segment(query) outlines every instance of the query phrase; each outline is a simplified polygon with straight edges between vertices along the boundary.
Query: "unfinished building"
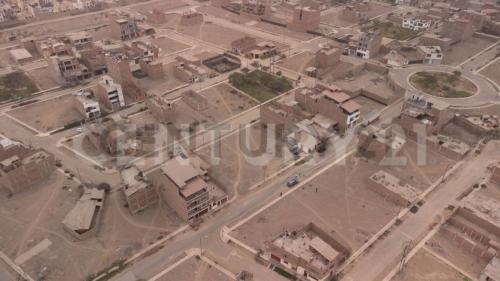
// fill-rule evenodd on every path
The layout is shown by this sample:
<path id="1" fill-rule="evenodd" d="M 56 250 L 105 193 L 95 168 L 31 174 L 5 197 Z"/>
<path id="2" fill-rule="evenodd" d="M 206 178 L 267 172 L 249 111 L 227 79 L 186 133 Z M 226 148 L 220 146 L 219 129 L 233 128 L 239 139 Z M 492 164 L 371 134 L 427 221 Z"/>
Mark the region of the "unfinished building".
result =
<path id="1" fill-rule="evenodd" d="M 281 138 L 289 134 L 296 123 L 308 118 L 311 118 L 312 116 L 300 108 L 295 101 L 286 103 L 279 101 L 272 101 L 264 104 L 259 107 L 260 113 L 260 119 L 262 124 L 266 126 L 274 126 L 275 132 L 277 136 Z"/>
<path id="2" fill-rule="evenodd" d="M 65 230 L 76 239 L 83 240 L 95 235 L 98 230 L 103 211 L 105 195 L 105 191 L 95 188 L 83 187 L 84 191 L 81 197 L 70 212 L 65 217 L 62 222 Z"/>
<path id="3" fill-rule="evenodd" d="M 245 36 L 244 36 L 231 42 L 231 51 L 235 53 L 240 55 L 242 54 L 246 54 L 257 47 L 257 41 L 255 37 Z"/>
<path id="4" fill-rule="evenodd" d="M 203 14 L 196 12 L 189 12 L 182 14 L 180 21 L 180 25 L 188 26 L 201 25 L 199 24 L 203 23 Z"/>
<path id="5" fill-rule="evenodd" d="M 358 151 L 362 156 L 373 159 L 378 160 L 382 160 L 386 157 L 390 158 L 398 156 L 406 142 L 403 138 L 394 133 L 392 127 L 382 128 L 378 128 L 371 126 L 366 129 L 360 132 L 358 136 Z"/>
<path id="6" fill-rule="evenodd" d="M 92 72 L 84 65 L 80 62 L 78 58 L 72 55 L 63 55 L 59 56 L 55 55 L 57 56 L 52 56 L 47 59 L 49 73 L 50 73 L 52 78 L 60 85 L 76 85 L 89 80 L 92 76 Z"/>
<path id="7" fill-rule="evenodd" d="M 96 149 L 101 149 L 112 156 L 141 155 L 153 151 L 155 146 L 155 134 L 159 127 L 155 124 L 147 124 L 140 126 L 133 125 L 127 120 L 122 119 L 119 117 L 114 117 L 114 118 L 103 123 L 93 123 L 88 126 L 88 132 L 85 137 Z"/>
<path id="8" fill-rule="evenodd" d="M 320 49 L 316 54 L 315 59 L 315 63 L 316 67 L 321 68 L 326 68 L 334 66 L 340 61 L 340 57 L 342 54 L 342 50 L 338 48 L 334 47 L 330 45 L 327 45 Z"/>
<path id="9" fill-rule="evenodd" d="M 12 195 L 27 189 L 40 182 L 48 178 L 56 168 L 54 156 L 48 152 L 42 149 L 33 149 L 20 143 L 6 138 L 0 140 L 0 186 Z"/>
<path id="10" fill-rule="evenodd" d="M 417 135 L 418 130 L 426 136 L 432 133 L 437 133 L 444 125 L 450 121 L 453 116 L 449 110 L 449 104 L 440 100 L 416 94 L 410 94 L 405 100 L 401 114 L 398 121 L 403 128 L 407 136 L 409 136 L 413 139 L 416 139 Z"/>
<path id="11" fill-rule="evenodd" d="M 111 33 L 111 37 L 118 40 L 128 40 L 136 38 L 140 36 L 140 31 L 136 20 L 131 18 L 119 18 L 121 19 L 112 18 L 110 22 Z"/>
<path id="12" fill-rule="evenodd" d="M 297 7 L 293 10 L 293 14 L 290 23 L 286 26 L 293 30 L 301 32 L 314 31 L 318 29 L 320 22 L 320 11 L 311 7 L 308 6 L 304 7 Z"/>
<path id="13" fill-rule="evenodd" d="M 228 199 L 227 195 L 214 184 L 207 182 L 208 178 L 207 170 L 209 166 L 198 158 L 179 155 L 164 163 L 159 169 L 160 176 L 155 178 L 153 183 L 159 192 L 164 201 L 175 211 L 180 218 L 190 223 L 194 223 L 211 210 L 219 207 L 225 203 Z"/>
<path id="14" fill-rule="evenodd" d="M 407 183 L 403 183 L 400 179 L 380 169 L 379 171 L 370 176 L 370 181 L 373 183 L 368 185 L 369 188 L 383 197 L 387 200 L 392 202 L 397 205 L 405 207 L 415 203 L 418 198 L 420 191 L 415 188 Z"/>
<path id="15" fill-rule="evenodd" d="M 272 12 L 272 0 L 243 0 L 241 6 L 241 12 L 245 13 L 246 14 L 261 17 L 267 17 L 271 16 Z"/>
<path id="16" fill-rule="evenodd" d="M 95 87 L 95 91 L 94 92 L 100 104 L 105 108 L 109 110 L 116 110 L 121 108 L 125 106 L 125 101 L 123 93 L 122 86 L 114 81 L 110 76 L 104 75 Z"/>
<path id="17" fill-rule="evenodd" d="M 319 85 L 314 88 L 306 88 L 298 89 L 295 93 L 295 99 L 300 105 L 300 106 L 313 115 L 320 114 L 333 120 L 335 124 L 333 126 L 342 132 L 354 126 L 360 120 L 360 112 L 361 106 L 339 88 L 334 86 L 327 87 L 325 86 Z"/>
<path id="18" fill-rule="evenodd" d="M 444 21 L 441 31 L 440 35 L 451 39 L 451 44 L 460 42 L 465 41 L 473 36 L 474 32 L 475 32 L 473 27 L 472 22 L 466 19 L 458 18 L 460 19 L 451 19 Z"/>
<path id="19" fill-rule="evenodd" d="M 463 199 L 460 206 L 448 221 L 446 226 L 442 228 L 449 237 L 454 240 L 460 242 L 462 247 L 471 251 L 478 257 L 487 261 L 491 261 L 499 252 L 500 248 L 500 202 L 494 198 L 488 196 L 477 192 L 473 192 Z"/>
<path id="20" fill-rule="evenodd" d="M 129 211 L 133 214 L 135 214 L 154 204 L 158 202 L 159 198 L 158 194 L 156 190 L 152 185 L 144 176 L 135 166 L 131 166 L 120 171 L 121 175 L 124 194 L 126 199 Z"/>
<path id="21" fill-rule="evenodd" d="M 146 104 L 150 112 L 156 120 L 161 123 L 166 124 L 175 122 L 176 118 L 176 104 L 181 98 L 171 99 L 163 96 L 155 95 L 149 95 L 146 100 Z"/>
<path id="22" fill-rule="evenodd" d="M 326 277 L 333 275 L 338 268 L 349 255 L 351 251 L 341 239 L 330 234 L 313 223 L 310 223 L 302 229 L 290 231 L 285 231 L 271 241 L 266 243 L 266 247 L 270 255 L 270 259 L 271 263 L 287 271 L 303 280 L 320 280 Z"/>

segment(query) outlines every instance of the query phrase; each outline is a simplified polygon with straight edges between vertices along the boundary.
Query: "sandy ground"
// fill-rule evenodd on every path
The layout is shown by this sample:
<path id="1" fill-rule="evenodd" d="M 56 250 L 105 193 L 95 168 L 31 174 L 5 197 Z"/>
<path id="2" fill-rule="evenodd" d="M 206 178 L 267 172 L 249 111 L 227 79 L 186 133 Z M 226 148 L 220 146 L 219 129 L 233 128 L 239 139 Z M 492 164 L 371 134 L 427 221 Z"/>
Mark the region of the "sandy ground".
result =
<path id="1" fill-rule="evenodd" d="M 40 90 L 44 90 L 52 88 L 59 86 L 59 84 L 51 78 L 47 67 L 43 68 L 41 68 L 32 70 L 27 73 L 30 77 L 36 84 L 40 89 Z"/>
<path id="2" fill-rule="evenodd" d="M 441 230 L 433 236 L 431 240 L 427 242 L 428 247 L 430 248 L 439 255 L 460 268 L 474 277 L 479 278 L 481 271 L 485 268 L 489 261 L 482 258 L 473 253 L 467 249 L 458 241 L 454 240 L 451 236 L 446 234 L 443 230 Z M 443 226 L 446 227 L 452 227 L 450 226 Z"/>
<path id="3" fill-rule="evenodd" d="M 158 79 L 154 80 L 147 77 L 140 79 L 134 79 L 138 86 L 148 92 L 154 94 L 162 94 L 167 91 L 188 83 L 178 79 L 174 74 L 174 69 L 177 63 L 175 62 L 171 62 L 169 63 L 163 64 L 164 76 L 162 79 Z"/>
<path id="4" fill-rule="evenodd" d="M 430 248 L 438 254 L 473 277 L 479 278 L 482 271 L 490 261 L 486 256 L 481 256 L 479 251 L 471 252 L 471 246 L 466 246 L 460 241 L 454 238 L 453 234 L 449 234 L 446 230 L 452 231 L 452 233 L 460 233 L 461 230 L 450 224 L 442 226 L 447 229 L 442 229 L 435 235 L 432 238 L 427 244 L 429 248 Z M 496 185 L 492 183 L 488 183 L 487 188 L 482 188 L 475 191 L 476 195 L 500 201 L 500 185 Z M 490 235 L 495 236 L 491 232 Z"/>
<path id="5" fill-rule="evenodd" d="M 335 83 L 340 87 L 353 92 L 359 89 L 364 89 L 386 100 L 390 101 L 395 99 L 397 95 L 394 91 L 389 85 L 387 81 L 385 76 L 374 72 L 364 70 L 352 79 L 348 80 L 339 80 Z"/>
<path id="6" fill-rule="evenodd" d="M 489 46 L 495 42 L 493 41 L 481 38 L 473 37 L 467 40 L 454 45 L 448 50 L 444 52 L 443 64 L 453 65 L 457 65 L 476 54 Z"/>
<path id="7" fill-rule="evenodd" d="M 464 276 L 459 273 L 449 266 L 443 262 L 437 259 L 427 252 L 421 249 L 410 261 L 406 266 L 403 272 L 402 272 L 391 280 L 394 281 L 427 281 L 431 280 L 436 281 L 459 281 L 463 280 Z"/>
<path id="8" fill-rule="evenodd" d="M 400 208 L 377 193 L 371 190 L 368 186 L 372 182 L 368 178 L 375 172 L 383 170 L 398 177 L 402 181 L 422 190 L 426 188 L 442 174 L 450 161 L 431 152 L 428 166 L 415 166 L 416 151 L 415 144 L 410 142 L 404 149 L 403 155 L 408 156 L 408 166 L 383 166 L 352 156 L 346 160 L 345 164 L 339 164 L 329 169 L 309 183 L 261 213 L 234 231 L 232 235 L 243 242 L 257 249 L 264 249 L 264 243 L 271 240 L 286 229 L 291 230 L 298 229 L 310 222 L 314 222 L 326 230 L 334 232 L 343 239 L 345 244 L 355 251 L 397 214 Z"/>
<path id="9" fill-rule="evenodd" d="M 202 91 L 200 94 L 206 97 L 209 102 L 209 108 L 199 112 L 208 118 L 212 122 L 217 123 L 257 105 L 258 103 L 244 94 L 232 87 L 226 82 Z"/>
<path id="10" fill-rule="evenodd" d="M 378 112 L 383 109 L 386 106 L 373 100 L 365 97 L 363 96 L 358 96 L 353 99 L 353 100 L 362 106 L 360 112 L 361 110 L 361 116 L 362 118 L 366 116 L 370 113 L 373 112 Z"/>
<path id="11" fill-rule="evenodd" d="M 484 75 L 495 82 L 498 85 L 500 85 L 500 60 L 498 60 L 492 64 L 484 69 L 480 72 L 483 76 Z"/>
<path id="12" fill-rule="evenodd" d="M 231 281 L 233 280 L 226 275 L 202 260 L 195 257 L 193 257 L 183 262 L 178 266 L 158 280 L 159 281 L 170 281 L 172 280 L 181 281 Z"/>
<path id="13" fill-rule="evenodd" d="M 237 30 L 225 27 L 206 21 L 199 25 L 189 26 L 177 25 L 177 31 L 181 33 L 204 41 L 218 46 L 225 49 L 230 49 L 232 42 L 244 36 L 249 35 Z M 279 42 L 274 42 L 278 48 L 282 48 L 285 46 Z M 258 42 L 266 41 L 261 38 L 256 38 Z"/>
<path id="14" fill-rule="evenodd" d="M 342 16 L 342 12 L 343 8 L 341 7 L 337 7 L 332 9 L 327 13 L 321 16 L 321 22 L 337 26 L 343 27 L 358 23 L 357 22 L 348 20 Z M 382 5 L 375 3 L 369 3 L 365 11 L 362 11 L 362 13 L 366 14 L 367 18 L 372 18 L 382 14 L 396 9 L 394 6 Z"/>
<path id="15" fill-rule="evenodd" d="M 289 69 L 299 73 L 304 73 L 305 69 L 311 66 L 315 66 L 315 57 L 316 57 L 315 53 L 309 51 L 305 51 L 305 52 L 289 57 L 283 60 L 278 62 L 278 66 L 279 65 L 287 69 Z"/>
<path id="16" fill-rule="evenodd" d="M 30 249 L 44 239 L 48 239 L 53 244 L 21 265 L 28 274 L 35 277 L 46 268 L 47 280 L 55 281 L 76 280 L 82 280 L 90 274 L 109 266 L 112 262 L 124 258 L 163 237 L 183 224 L 177 216 L 167 207 L 162 203 L 152 207 L 132 217 L 124 206 L 125 200 L 120 189 L 115 190 L 106 198 L 103 216 L 96 236 L 83 241 L 77 241 L 64 230 L 61 223 L 66 214 L 72 209 L 80 194 L 76 184 L 56 171 L 48 181 L 32 188 L 9 199 L 1 194 L 0 201 L 0 220 L 3 227 L 0 230 L 0 248 L 13 259 Z"/>
<path id="17" fill-rule="evenodd" d="M 223 18 L 235 23 L 246 24 L 253 21 L 252 20 L 252 19 L 243 15 L 238 15 L 221 8 L 208 5 L 209 6 L 204 6 L 197 8 L 197 12 L 198 11 L 202 13 L 206 13 L 213 16 Z"/>
<path id="18" fill-rule="evenodd" d="M 160 37 L 152 40 L 152 44 L 153 43 L 157 45 L 161 48 L 161 54 L 163 55 L 167 55 L 171 53 L 179 51 L 191 47 L 187 45 L 170 38 L 166 37 Z"/>
<path id="19" fill-rule="evenodd" d="M 292 162 L 293 158 L 289 151 L 280 143 L 277 144 L 280 150 L 284 150 L 281 155 L 277 152 L 274 157 L 270 148 L 266 148 L 266 129 L 263 129 L 259 123 L 250 127 L 245 133 L 246 135 L 235 134 L 225 138 L 221 142 L 217 142 L 196 152 L 203 160 L 213 164 L 209 170 L 209 174 L 231 197 L 237 193 L 246 193 L 250 187 Z M 255 159 L 259 156 L 265 157 L 267 156 L 271 157 L 271 161 Z M 244 141 L 248 136 L 248 142 Z M 216 153 L 220 149 L 220 154 Z M 239 140 L 241 135 L 242 141 Z"/>
<path id="20" fill-rule="evenodd" d="M 76 109 L 76 98 L 71 95 L 66 95 L 64 96 L 22 107 L 9 112 L 8 114 L 43 132 L 47 132 L 64 126 L 69 123 L 83 119 L 84 116 Z"/>

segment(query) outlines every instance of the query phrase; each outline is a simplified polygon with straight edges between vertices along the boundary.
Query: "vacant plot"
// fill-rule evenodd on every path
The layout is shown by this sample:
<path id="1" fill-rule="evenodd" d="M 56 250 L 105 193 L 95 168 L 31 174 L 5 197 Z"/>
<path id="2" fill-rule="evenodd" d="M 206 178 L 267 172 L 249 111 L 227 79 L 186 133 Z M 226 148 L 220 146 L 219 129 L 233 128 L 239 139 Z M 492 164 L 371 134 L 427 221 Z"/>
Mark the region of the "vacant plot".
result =
<path id="1" fill-rule="evenodd" d="M 315 61 L 315 57 L 316 57 L 315 53 L 308 51 L 306 51 L 301 53 L 287 58 L 278 62 L 278 65 L 284 68 L 300 73 L 304 73 L 305 69 L 309 67 L 314 66 L 316 65 Z"/>
<path id="2" fill-rule="evenodd" d="M 232 85 L 242 91 L 249 95 L 260 102 L 264 102 L 268 100 L 273 98 L 281 93 L 283 93 L 292 89 L 292 85 L 290 81 L 283 77 L 276 76 L 259 70 L 256 70 L 246 74 L 240 73 L 234 73 L 229 76 L 229 80 Z"/>
<path id="3" fill-rule="evenodd" d="M 233 279 L 201 259 L 196 257 L 192 257 L 187 260 L 183 262 L 172 270 L 161 277 L 158 281 L 168 281 L 172 280 L 181 281 L 210 280 L 225 281 L 232 281 Z"/>
<path id="4" fill-rule="evenodd" d="M 491 255 L 485 253 L 489 247 L 487 242 L 467 233 L 462 227 L 454 223 L 447 223 L 426 243 L 428 248 L 438 255 L 460 268 L 470 276 L 478 280 L 482 271 L 491 260 Z M 488 199 L 500 201 L 500 186 L 489 183 L 487 188 L 482 188 L 478 190 L 474 191 L 474 197 L 479 196 L 484 199 Z M 500 238 L 492 232 L 486 229 L 481 229 L 479 225 L 474 225 L 473 228 L 479 233 L 483 233 L 493 241 Z M 464 222 L 460 215 L 456 215 L 458 221 Z"/>
<path id="5" fill-rule="evenodd" d="M 358 23 L 358 22 L 343 16 L 343 12 L 344 6 L 338 6 L 328 10 L 328 12 L 321 14 L 321 22 L 337 26 L 344 27 L 352 25 Z M 392 11 L 396 9 L 396 7 L 389 5 L 382 4 L 370 2 L 366 2 L 362 4 L 355 4 L 354 7 L 360 10 L 360 15 L 364 18 L 369 19 L 383 14 Z"/>
<path id="6" fill-rule="evenodd" d="M 167 55 L 171 53 L 179 51 L 191 47 L 187 45 L 173 39 L 166 37 L 160 37 L 152 40 L 152 42 L 160 47 L 162 51 L 162 55 Z"/>
<path id="7" fill-rule="evenodd" d="M 496 61 L 484 69 L 480 72 L 481 74 L 487 77 L 493 81 L 498 85 L 500 85 L 500 74 L 499 76 L 500 70 L 500 59 L 497 59 Z"/>
<path id="8" fill-rule="evenodd" d="M 404 28 L 392 22 L 386 22 L 374 21 L 370 28 L 375 28 L 381 30 L 383 36 L 385 37 L 403 41 L 412 39 L 418 36 L 419 32 L 409 29 Z"/>
<path id="9" fill-rule="evenodd" d="M 163 63 L 164 78 L 160 79 L 152 79 L 148 77 L 143 78 L 139 79 L 134 79 L 134 80 L 138 86 L 146 91 L 151 94 L 157 94 L 159 95 L 174 89 L 183 85 L 186 85 L 187 83 L 177 78 L 174 72 L 177 62 Z"/>
<path id="10" fill-rule="evenodd" d="M 372 113 L 377 112 L 379 112 L 386 106 L 372 99 L 368 98 L 364 96 L 358 96 L 353 99 L 357 103 L 362 106 L 361 107 L 361 117 L 363 118 Z"/>
<path id="11" fill-rule="evenodd" d="M 75 96 L 69 95 L 65 95 L 53 99 L 28 105 L 8 112 L 8 114 L 19 120 L 40 131 L 46 132 L 63 127 L 67 124 L 75 122 L 84 118 L 81 112 L 76 109 L 76 100 Z"/>
<path id="12" fill-rule="evenodd" d="M 57 82 L 52 78 L 49 72 L 47 67 L 43 67 L 45 68 L 39 68 L 31 70 L 28 73 L 31 78 L 36 85 L 37 85 L 40 90 L 45 90 L 53 88 L 59 86 Z"/>
<path id="13" fill-rule="evenodd" d="M 442 63 L 450 65 L 457 65 L 481 51 L 485 49 L 495 42 L 484 38 L 474 37 L 470 38 L 453 45 L 452 45 L 450 49 L 446 50 L 443 59 Z"/>
<path id="14" fill-rule="evenodd" d="M 454 73 L 438 72 L 420 72 L 416 73 L 409 78 L 412 85 L 430 95 L 448 98 L 459 98 L 472 96 L 478 89 L 471 81 L 461 76 L 460 71 L 455 71 Z"/>
<path id="15" fill-rule="evenodd" d="M 205 21 L 199 25 L 187 26 L 177 25 L 177 31 L 184 34 L 201 40 L 215 45 L 221 48 L 226 49 L 230 49 L 232 42 L 244 36 L 249 36 L 256 37 L 241 31 L 226 27 L 207 21 Z M 278 42 L 274 42 L 278 48 L 283 48 L 285 45 Z M 257 37 L 257 42 L 267 41 L 261 38 Z"/>
<path id="16" fill-rule="evenodd" d="M 232 87 L 228 84 L 222 83 L 204 90 L 200 94 L 206 97 L 209 102 L 209 107 L 206 109 L 199 112 L 213 122 L 219 122 L 257 105 L 259 103 Z"/>
<path id="17" fill-rule="evenodd" d="M 268 130 L 264 129 L 260 124 L 255 124 L 240 132 L 225 138 L 221 141 L 200 149 L 196 152 L 202 159 L 211 164 L 209 171 L 209 175 L 231 196 L 237 193 L 243 193 L 247 192 L 249 188 L 263 180 L 287 165 L 292 163 L 293 157 L 283 143 L 278 141 L 273 148 L 271 142 L 267 143 L 267 136 Z M 269 132 L 272 136 L 274 139 L 274 132 Z"/>
<path id="18" fill-rule="evenodd" d="M 25 37 L 33 36 L 37 37 L 42 36 L 48 36 L 54 34 L 62 34 L 75 31 L 87 29 L 89 28 L 106 24 L 109 24 L 109 19 L 107 14 L 103 12 L 104 13 L 92 14 L 85 14 L 74 17 L 66 18 L 62 18 L 59 20 L 42 24 L 30 25 L 22 26 L 17 32 Z M 7 42 L 11 32 L 6 31 L 2 31 L 0 34 L 0 40 Z"/>
<path id="19" fill-rule="evenodd" d="M 449 261 L 474 277 L 478 279 L 483 269 L 485 268 L 489 261 L 484 257 L 482 257 L 473 252 L 471 248 L 463 245 L 463 241 L 457 238 L 451 231 L 460 231 L 449 225 L 444 225 L 441 230 L 432 237 L 432 239 L 427 242 L 428 247 L 436 254 Z"/>
<path id="20" fill-rule="evenodd" d="M 91 274 L 109 266 L 115 261 L 123 259 L 163 237 L 184 224 L 169 208 L 160 203 L 145 210 L 132 217 L 125 206 L 126 202 L 120 189 L 110 193 L 105 200 L 104 211 L 96 237 L 91 237 L 83 241 L 77 241 L 64 230 L 61 223 L 66 214 L 71 210 L 82 193 L 74 182 L 69 180 L 59 172 L 55 172 L 49 180 L 9 199 L 0 192 L 0 221 L 3 227 L 0 228 L 0 248 L 13 260 L 30 250 L 42 241 L 48 240 L 49 244 L 38 253 L 30 257 L 20 265 L 33 279 L 43 275 L 45 280 L 57 281 L 74 280 L 83 280 Z"/>
<path id="21" fill-rule="evenodd" d="M 374 72 L 367 71 L 363 71 L 348 80 L 345 79 L 336 81 L 336 84 L 340 87 L 349 92 L 357 92 L 361 90 L 367 95 L 387 105 L 391 103 L 398 98 L 399 95 L 390 87 L 385 76 Z"/>
<path id="22" fill-rule="evenodd" d="M 469 280 L 464 278 L 464 276 L 448 265 L 444 262 L 438 259 L 428 252 L 424 250 L 420 250 L 415 256 L 413 256 L 403 271 L 402 271 L 391 280 L 394 281 L 427 281 L 431 280 L 436 281 L 456 281 Z"/>
<path id="23" fill-rule="evenodd" d="M 257 249 L 264 249 L 265 242 L 270 240 L 284 230 L 299 229 L 308 223 L 312 222 L 329 231 L 333 231 L 343 239 L 347 245 L 354 251 L 360 247 L 394 217 L 401 208 L 368 187 L 371 183 L 369 177 L 375 172 L 382 170 L 398 177 L 401 181 L 409 184 L 421 190 L 428 188 L 432 182 L 438 179 L 444 172 L 451 161 L 429 151 L 428 164 L 424 166 L 416 165 L 417 152 L 415 143 L 409 142 L 403 149 L 403 154 L 407 159 L 407 165 L 395 166 L 380 165 L 352 156 L 347 158 L 345 163 L 334 166 L 315 178 L 309 183 L 262 212 L 234 231 L 232 235 L 249 245 Z"/>
<path id="24" fill-rule="evenodd" d="M 216 7 L 209 5 L 205 5 L 207 6 L 202 6 L 195 9 L 199 12 L 208 14 L 219 18 L 223 18 L 235 23 L 245 24 L 253 20 L 249 17 L 244 16 L 246 15 L 239 15 L 228 11 L 222 8 Z"/>
<path id="25" fill-rule="evenodd" d="M 267 32 L 275 34 L 279 34 L 279 35 L 298 40 L 303 41 L 309 40 L 315 37 L 314 35 L 304 32 L 300 32 L 294 31 L 288 28 L 276 25 L 262 21 L 258 21 L 257 23 L 253 25 L 255 28 L 266 31 Z"/>
<path id="26" fill-rule="evenodd" d="M 0 101 L 3 101 L 11 99 L 25 97 L 31 95 L 39 90 L 35 83 L 25 74 L 21 72 L 13 72 L 0 77 Z"/>

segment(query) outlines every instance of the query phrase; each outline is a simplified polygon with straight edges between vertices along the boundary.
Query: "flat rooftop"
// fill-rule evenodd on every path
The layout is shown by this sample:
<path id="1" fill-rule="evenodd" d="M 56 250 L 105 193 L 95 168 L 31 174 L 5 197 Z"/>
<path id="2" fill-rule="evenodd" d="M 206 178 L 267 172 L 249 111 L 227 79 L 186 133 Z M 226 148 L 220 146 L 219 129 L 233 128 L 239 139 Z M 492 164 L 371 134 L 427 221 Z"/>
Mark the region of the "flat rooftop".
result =
<path id="1" fill-rule="evenodd" d="M 9 51 L 12 57 L 17 60 L 29 59 L 33 57 L 32 56 L 26 49 L 22 48 L 18 49 L 14 49 Z"/>
<path id="2" fill-rule="evenodd" d="M 274 245 L 297 257 L 299 257 L 307 261 L 311 265 L 322 270 L 326 270 L 331 262 L 334 260 L 341 254 L 318 236 L 312 237 L 306 233 L 301 234 L 296 237 L 291 236 L 285 233 L 273 241 Z"/>

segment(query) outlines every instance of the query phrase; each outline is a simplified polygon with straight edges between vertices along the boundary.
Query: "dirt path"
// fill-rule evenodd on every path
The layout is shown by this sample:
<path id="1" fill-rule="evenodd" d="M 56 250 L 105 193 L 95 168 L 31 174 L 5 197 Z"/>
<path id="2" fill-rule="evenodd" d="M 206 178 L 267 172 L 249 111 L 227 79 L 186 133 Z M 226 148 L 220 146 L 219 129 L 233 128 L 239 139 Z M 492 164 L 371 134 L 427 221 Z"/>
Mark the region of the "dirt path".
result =
<path id="1" fill-rule="evenodd" d="M 59 185 L 54 185 L 48 197 L 49 198 L 41 198 L 40 202 L 41 201 L 45 202 L 37 213 L 36 217 L 32 220 L 24 234 L 22 236 L 19 243 L 20 243 L 18 247 L 16 256 L 20 255 L 25 251 L 26 247 L 26 240 L 32 235 L 34 230 L 37 226 L 40 220 L 44 214 L 46 210 L 52 203 L 52 202 L 58 193 L 62 190 Z"/>

